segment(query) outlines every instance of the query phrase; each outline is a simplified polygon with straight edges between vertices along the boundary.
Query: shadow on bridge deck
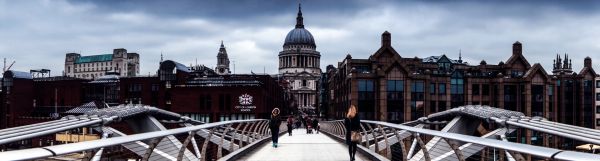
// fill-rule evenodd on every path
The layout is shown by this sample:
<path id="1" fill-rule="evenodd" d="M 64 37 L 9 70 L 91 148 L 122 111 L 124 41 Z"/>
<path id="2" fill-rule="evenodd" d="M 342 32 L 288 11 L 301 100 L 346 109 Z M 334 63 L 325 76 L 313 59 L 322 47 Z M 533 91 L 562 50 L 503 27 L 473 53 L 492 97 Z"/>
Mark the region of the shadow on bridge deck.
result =
<path id="1" fill-rule="evenodd" d="M 306 134 L 306 129 L 297 129 L 293 131 L 293 136 L 288 136 L 287 133 L 279 138 L 279 144 L 278 148 L 273 148 L 271 142 L 267 142 L 255 149 L 247 155 L 238 160 L 251 161 L 349 161 L 348 151 L 345 143 L 339 142 L 331 138 L 324 134 Z M 356 159 L 358 161 L 368 160 L 368 158 L 361 154 L 357 150 Z"/>

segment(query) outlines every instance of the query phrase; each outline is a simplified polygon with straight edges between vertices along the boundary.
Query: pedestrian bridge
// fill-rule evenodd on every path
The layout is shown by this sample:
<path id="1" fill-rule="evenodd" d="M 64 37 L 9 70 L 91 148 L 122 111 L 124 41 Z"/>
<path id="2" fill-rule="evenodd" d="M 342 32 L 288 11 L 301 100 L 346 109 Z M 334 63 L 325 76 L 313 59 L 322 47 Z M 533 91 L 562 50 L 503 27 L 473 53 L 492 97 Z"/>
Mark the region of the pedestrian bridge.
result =
<path id="1" fill-rule="evenodd" d="M 110 160 L 125 159 L 148 160 L 306 160 L 349 160 L 344 142 L 345 130 L 342 120 L 321 121 L 321 134 L 307 134 L 301 129 L 293 131 L 293 137 L 283 133 L 287 130 L 284 126 L 280 127 L 281 134 L 279 148 L 270 147 L 270 133 L 267 120 L 261 119 L 227 121 L 211 123 L 203 123 L 175 113 L 148 106 L 121 105 L 102 109 L 91 109 L 78 116 L 69 116 L 53 121 L 0 130 L 0 146 L 6 151 L 0 152 L 0 160 Z M 578 143 L 600 145 L 600 131 L 596 130 L 553 122 L 540 117 L 529 117 L 519 112 L 511 111 L 485 106 L 461 106 L 412 121 L 400 124 L 366 120 L 361 121 L 363 140 L 359 145 L 357 160 L 377 160 L 430 161 L 454 160 L 458 161 L 471 160 L 571 160 L 575 161 L 600 160 L 600 155 L 583 152 L 564 150 L 514 142 L 510 139 L 516 135 L 531 136 L 531 132 L 541 133 L 549 138 L 573 140 Z M 23 141 L 46 137 L 52 137 L 56 134 L 74 130 L 87 127 L 100 136 L 97 140 L 86 141 L 39 147 L 20 147 L 10 146 Z M 128 135 L 118 130 L 118 126 L 127 125 L 133 132 Z"/>

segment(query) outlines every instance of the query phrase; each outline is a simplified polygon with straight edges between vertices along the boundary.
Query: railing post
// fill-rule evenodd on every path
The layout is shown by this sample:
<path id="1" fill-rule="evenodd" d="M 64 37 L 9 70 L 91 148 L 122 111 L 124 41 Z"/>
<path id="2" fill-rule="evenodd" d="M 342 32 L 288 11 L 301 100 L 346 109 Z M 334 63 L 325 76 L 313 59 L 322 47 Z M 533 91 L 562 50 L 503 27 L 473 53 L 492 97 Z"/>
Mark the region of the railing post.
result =
<path id="1" fill-rule="evenodd" d="M 142 161 L 148 161 L 154 149 L 161 141 L 164 137 L 160 137 L 153 139 L 153 140 L 146 151 L 142 159 Z"/>
<path id="2" fill-rule="evenodd" d="M 213 135 L 216 128 L 217 127 L 215 127 L 211 129 L 209 134 L 207 138 L 205 140 L 203 144 L 202 150 L 201 155 L 202 153 L 201 161 L 205 161 L 207 160 L 206 157 L 206 152 L 208 147 L 208 143 L 209 143 L 212 136 Z"/>
<path id="3" fill-rule="evenodd" d="M 249 135 L 250 137 L 251 135 L 252 141 L 249 140 L 248 142 L 250 143 L 250 142 L 254 142 L 256 139 L 255 134 L 256 136 L 256 130 L 260 125 L 261 127 L 264 121 L 260 121 L 255 125 L 257 126 L 254 126 L 251 130 L 251 134 Z"/>
<path id="4" fill-rule="evenodd" d="M 370 132 L 371 130 L 371 134 L 373 139 L 375 143 L 375 148 L 374 148 L 377 153 L 379 152 L 379 147 L 376 145 L 378 145 L 377 136 L 375 136 L 375 132 L 371 125 L 367 123 L 368 124 L 366 124 L 369 130 Z M 367 148 L 371 147 L 369 146 L 371 145 L 367 145 Z M 369 140 L 367 137 L 367 142 L 369 142 Z M 368 137 L 368 134 L 367 135 Z"/>
<path id="5" fill-rule="evenodd" d="M 253 122 L 247 131 L 246 138 L 246 142 L 249 144 L 251 141 L 252 138 L 253 140 L 252 135 L 253 135 L 252 132 L 255 127 L 259 125 L 258 124 L 262 121 L 256 121 L 258 122 Z"/>
<path id="6" fill-rule="evenodd" d="M 185 152 L 187 146 L 190 142 L 193 137 L 194 137 L 195 133 L 195 131 L 190 131 L 192 132 L 188 132 L 188 136 L 183 143 L 180 149 L 179 150 L 177 158 L 177 161 L 181 161 L 183 158 L 183 156 Z"/>
<path id="7" fill-rule="evenodd" d="M 270 130 L 269 123 L 268 121 L 260 130 L 261 139 L 264 138 L 269 135 L 270 134 L 268 134 Z M 278 127 L 280 128 L 282 126 Z M 281 131 L 281 129 L 279 129 L 279 130 Z"/>
<path id="8" fill-rule="evenodd" d="M 421 148 L 421 151 L 422 149 L 424 155 L 425 161 L 431 161 L 431 158 L 428 151 L 426 147 L 426 145 L 420 137 L 418 133 L 413 133 L 413 136 L 416 138 L 417 142 Z"/>
<path id="9" fill-rule="evenodd" d="M 239 135 L 238 131 L 243 124 L 246 124 L 244 123 L 239 123 L 234 131 L 234 135 L 233 133 L 230 144 L 230 148 L 229 151 L 232 152 L 235 150 L 238 150 L 234 148 L 235 136 L 236 134 Z M 242 135 L 242 138 L 239 138 L 239 139 L 241 143 L 241 139 L 244 137 Z M 240 146 L 242 145 L 238 146 L 238 149 Z"/>
<path id="10" fill-rule="evenodd" d="M 260 126 L 257 127 L 254 131 L 253 135 L 255 139 L 255 141 L 261 139 L 262 135 L 261 137 L 262 133 L 261 135 L 261 130 L 265 128 L 264 127 L 267 123 L 268 125 L 268 121 L 262 121 L 260 125 Z"/>
<path id="11" fill-rule="evenodd" d="M 345 128 L 344 129 L 345 125 L 344 127 L 343 122 L 338 122 L 334 123 L 336 124 L 336 134 L 341 137 L 344 138 Z"/>
<path id="12" fill-rule="evenodd" d="M 402 154 L 402 161 L 407 161 L 407 154 L 405 142 L 403 140 L 400 135 L 394 127 L 393 129 L 394 133 L 398 140 L 398 142 L 400 146 Z"/>
<path id="13" fill-rule="evenodd" d="M 365 141 L 365 146 L 368 148 L 370 145 L 370 143 L 368 139 L 368 133 L 362 124 L 361 122 L 360 125 L 360 126 L 364 133 L 364 137 L 366 138 L 362 139 Z"/>
<path id="14" fill-rule="evenodd" d="M 194 150 L 194 151 L 196 155 L 196 157 L 201 157 L 200 151 L 198 147 L 197 142 L 195 139 L 195 137 L 192 137 L 191 140 Z M 197 133 L 194 133 L 195 136 Z"/>
<path id="15" fill-rule="evenodd" d="M 443 138 L 455 153 L 455 156 L 456 154 L 458 160 L 461 161 L 465 161 L 462 153 L 460 150 L 458 145 L 453 141 L 446 138 Z"/>
<path id="16" fill-rule="evenodd" d="M 508 151 L 509 154 L 510 152 L 510 156 L 511 154 L 513 158 L 517 161 L 525 161 L 525 158 L 519 153 L 511 151 Z"/>
<path id="17" fill-rule="evenodd" d="M 218 146 L 217 151 L 217 159 L 221 158 L 222 156 L 222 148 L 224 143 L 225 137 L 230 128 L 231 128 L 232 124 L 229 124 L 222 133 L 220 143 Z"/>
<path id="18" fill-rule="evenodd" d="M 391 153 L 391 149 L 388 141 L 387 134 L 386 135 L 385 131 L 381 125 L 377 125 L 383 135 L 384 140 L 386 147 L 386 154 L 387 158 L 391 159 L 392 158 Z M 377 143 L 377 147 L 379 147 L 379 143 Z"/>
<path id="19" fill-rule="evenodd" d="M 249 126 L 251 127 L 254 123 L 255 122 L 249 122 L 251 123 L 246 123 L 244 126 L 243 130 L 242 130 L 239 142 L 239 146 L 240 148 L 243 147 L 243 143 L 246 132 Z"/>

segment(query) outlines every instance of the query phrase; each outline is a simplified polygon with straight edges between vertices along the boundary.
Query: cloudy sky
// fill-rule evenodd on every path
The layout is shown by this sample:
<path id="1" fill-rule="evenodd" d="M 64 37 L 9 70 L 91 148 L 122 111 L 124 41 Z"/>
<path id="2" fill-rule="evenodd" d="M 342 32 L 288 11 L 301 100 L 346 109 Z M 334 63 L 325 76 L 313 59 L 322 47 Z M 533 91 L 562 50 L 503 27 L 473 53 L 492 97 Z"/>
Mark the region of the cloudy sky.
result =
<path id="1" fill-rule="evenodd" d="M 203 64 L 214 68 L 220 40 L 224 40 L 230 57 L 236 66 L 236 73 L 262 72 L 264 68 L 270 74 L 277 73 L 277 54 L 281 50 L 285 36 L 294 27 L 298 0 L 272 0 L 268 1 L 248 0 L 204 0 L 162 1 L 132 0 L 128 1 L 114 0 L 92 1 L 47 0 L 17 1 L 0 0 L 0 56 L 16 62 L 12 69 L 26 71 L 30 69 L 49 68 L 56 74 L 63 72 L 65 53 L 76 52 L 86 55 L 112 53 L 113 48 L 125 48 L 130 52 L 138 52 L 141 58 L 141 74 L 155 73 L 162 52 L 166 58 L 186 64 Z M 386 30 L 392 33 L 392 44 L 402 57 L 422 57 L 445 54 L 454 58 L 458 58 L 458 51 L 462 50 L 463 59 L 472 64 L 478 64 L 482 59 L 493 65 L 507 60 L 511 53 L 511 45 L 516 41 L 522 42 L 525 56 L 532 63 L 541 63 L 548 72 L 552 67 L 552 60 L 557 53 L 568 53 L 573 60 L 574 71 L 580 71 L 585 56 L 592 57 L 595 69 L 600 69 L 600 4 L 596 2 L 581 2 L 570 4 L 565 1 L 533 1 L 529 2 L 511 1 L 400 1 L 378 1 L 366 0 L 332 1 L 302 0 L 303 11 L 306 28 L 313 34 L 322 57 L 322 68 L 329 64 L 335 64 L 349 54 L 356 58 L 366 58 L 378 49 L 380 36 Z"/>

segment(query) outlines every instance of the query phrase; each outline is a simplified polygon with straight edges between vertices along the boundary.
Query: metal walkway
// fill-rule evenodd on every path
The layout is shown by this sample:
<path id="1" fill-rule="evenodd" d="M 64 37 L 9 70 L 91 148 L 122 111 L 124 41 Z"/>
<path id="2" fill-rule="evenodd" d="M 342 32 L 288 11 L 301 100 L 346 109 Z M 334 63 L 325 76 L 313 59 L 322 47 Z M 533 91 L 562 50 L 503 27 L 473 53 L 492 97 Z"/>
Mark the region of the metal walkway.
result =
<path id="1" fill-rule="evenodd" d="M 265 143 L 260 147 L 238 160 L 249 161 L 316 161 L 320 160 L 335 161 L 345 161 L 349 160 L 347 147 L 342 143 L 331 138 L 322 133 L 318 134 L 306 134 L 306 129 L 295 129 L 292 136 L 288 136 L 286 133 L 279 138 L 279 145 L 277 148 L 273 148 L 271 142 Z M 364 156 L 357 152 L 356 157 L 356 161 L 369 160 Z"/>
<path id="2" fill-rule="evenodd" d="M 0 130 L 0 147 L 27 140 L 51 136 L 58 133 L 85 127 L 102 136 L 99 140 L 31 148 L 12 148 L 0 153 L 0 160 L 30 160 L 50 158 L 72 158 L 76 160 L 125 159 L 152 160 L 318 160 L 348 160 L 347 149 L 342 141 L 346 132 L 342 120 L 321 121 L 321 134 L 307 134 L 302 130 L 296 130 L 293 137 L 281 136 L 279 149 L 270 147 L 270 131 L 268 127 L 268 120 L 261 119 L 228 121 L 211 123 L 203 123 L 171 112 L 148 106 L 121 105 L 113 107 L 89 111 L 79 116 L 68 116 L 58 120 Z M 600 144 L 600 130 L 585 128 L 553 122 L 540 117 L 527 117 L 523 113 L 485 106 L 477 106 L 467 105 L 432 114 L 413 121 L 400 124 L 367 120 L 361 120 L 361 133 L 363 137 L 357 153 L 357 160 L 441 161 L 490 160 L 512 161 L 531 160 L 571 160 L 575 161 L 600 160 L 600 155 L 512 142 L 507 137 L 522 132 L 538 132 L 553 138 L 573 139 L 579 143 Z M 113 123 L 125 123 L 134 133 L 128 135 L 112 127 Z M 282 124 L 281 133 L 287 130 Z"/>

